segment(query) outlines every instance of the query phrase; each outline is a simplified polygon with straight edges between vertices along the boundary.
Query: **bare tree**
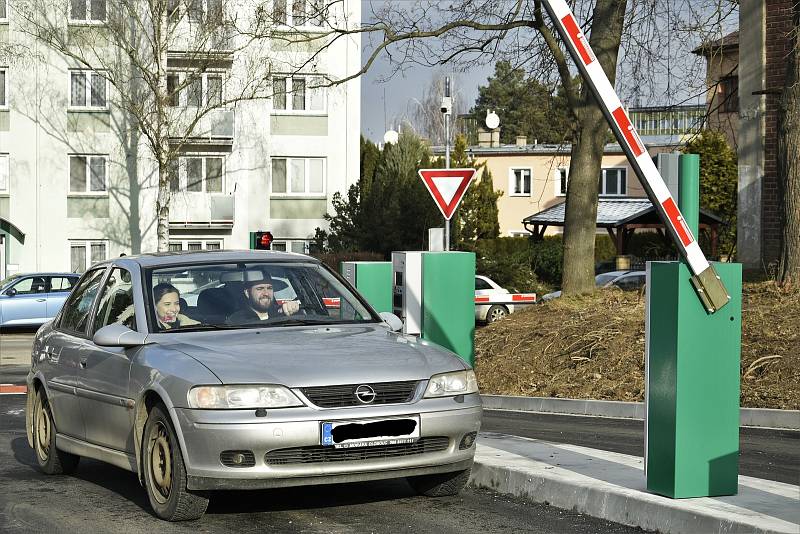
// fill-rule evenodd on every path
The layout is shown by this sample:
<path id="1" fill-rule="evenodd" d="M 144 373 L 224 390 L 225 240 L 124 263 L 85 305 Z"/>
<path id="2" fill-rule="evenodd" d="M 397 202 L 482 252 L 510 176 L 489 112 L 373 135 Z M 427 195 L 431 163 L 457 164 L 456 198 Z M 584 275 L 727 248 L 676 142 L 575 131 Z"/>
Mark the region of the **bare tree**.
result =
<path id="1" fill-rule="evenodd" d="M 371 22 L 348 32 L 331 26 L 330 32 L 334 39 L 356 32 L 378 37 L 361 70 L 350 76 L 356 77 L 365 72 L 380 54 L 385 52 L 400 72 L 410 64 L 430 65 L 459 65 L 465 69 L 473 65 L 505 58 L 514 65 L 524 65 L 532 74 L 546 83 L 556 81 L 560 83 L 573 115 L 576 135 L 572 150 L 565 225 L 563 291 L 568 294 L 585 293 L 594 290 L 593 273 L 597 185 L 608 126 L 588 89 L 578 90 L 571 81 L 574 70 L 548 18 L 543 15 L 541 0 L 523 1 L 460 0 L 455 2 L 386 3 L 372 14 Z M 639 74 L 628 84 L 637 96 L 658 95 L 672 103 L 680 87 L 686 87 L 692 78 L 698 86 L 698 77 L 695 72 L 682 73 L 681 83 L 656 83 L 665 74 L 668 80 L 674 75 L 670 65 L 674 55 L 693 40 L 695 44 L 720 36 L 726 29 L 725 22 L 735 17 L 736 2 L 725 0 L 667 0 L 577 0 L 573 5 L 579 20 L 587 21 L 584 30 L 607 76 L 614 82 L 622 49 L 622 70 Z"/>
<path id="2" fill-rule="evenodd" d="M 780 203 L 782 207 L 783 226 L 779 273 L 780 283 L 787 285 L 800 285 L 800 279 L 800 2 L 795 1 L 793 5 L 793 28 L 788 37 L 790 42 L 785 81 L 780 104 L 778 131 L 778 159 Z"/>

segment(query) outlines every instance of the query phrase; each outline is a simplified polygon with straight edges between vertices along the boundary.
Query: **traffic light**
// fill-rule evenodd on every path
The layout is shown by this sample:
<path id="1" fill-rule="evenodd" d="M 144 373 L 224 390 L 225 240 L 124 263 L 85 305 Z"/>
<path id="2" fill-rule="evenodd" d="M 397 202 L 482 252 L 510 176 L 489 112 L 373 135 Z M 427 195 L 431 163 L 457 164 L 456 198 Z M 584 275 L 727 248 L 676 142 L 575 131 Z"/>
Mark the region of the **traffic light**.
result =
<path id="1" fill-rule="evenodd" d="M 260 231 L 255 233 L 255 249 L 260 250 L 270 250 L 273 239 L 273 235 L 268 231 L 264 232 Z"/>

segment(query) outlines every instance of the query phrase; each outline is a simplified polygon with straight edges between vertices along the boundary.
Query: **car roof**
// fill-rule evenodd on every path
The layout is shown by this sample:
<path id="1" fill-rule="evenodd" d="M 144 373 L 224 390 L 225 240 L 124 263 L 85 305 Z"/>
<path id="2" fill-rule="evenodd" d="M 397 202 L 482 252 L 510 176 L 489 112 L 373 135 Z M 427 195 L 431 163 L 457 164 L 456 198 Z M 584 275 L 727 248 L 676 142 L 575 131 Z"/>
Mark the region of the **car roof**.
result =
<path id="1" fill-rule="evenodd" d="M 123 264 L 127 262 L 135 263 L 144 268 L 198 263 L 237 262 L 253 262 L 258 261 L 281 262 L 310 262 L 321 263 L 318 259 L 302 254 L 287 252 L 260 250 L 219 250 L 217 251 L 193 251 L 148 253 L 121 257 L 99 263 L 93 267 L 106 265 L 110 263 Z"/>
<path id="2" fill-rule="evenodd" d="M 80 277 L 82 273 L 64 272 L 29 272 L 24 273 L 14 273 L 14 275 L 8 275 L 11 276 L 21 277 L 36 276 L 51 276 L 76 277 Z"/>

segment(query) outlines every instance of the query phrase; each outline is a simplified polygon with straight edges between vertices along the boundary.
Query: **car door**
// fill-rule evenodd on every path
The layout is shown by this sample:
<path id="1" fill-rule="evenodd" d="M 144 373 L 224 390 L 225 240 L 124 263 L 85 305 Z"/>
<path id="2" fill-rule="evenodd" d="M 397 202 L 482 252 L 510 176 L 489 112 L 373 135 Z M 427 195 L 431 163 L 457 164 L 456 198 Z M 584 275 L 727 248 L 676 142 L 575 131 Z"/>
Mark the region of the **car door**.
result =
<path id="1" fill-rule="evenodd" d="M 18 325 L 40 324 L 47 321 L 46 308 L 46 284 L 44 276 L 25 276 L 3 291 L 2 308 L 2 324 L 7 326 Z"/>
<path id="2" fill-rule="evenodd" d="M 475 297 L 486 296 L 490 297 L 494 289 L 487 281 L 482 278 L 475 276 Z M 486 315 L 491 305 L 487 304 L 482 304 L 476 303 L 475 312 L 476 319 L 481 320 L 485 320 Z"/>
<path id="3" fill-rule="evenodd" d="M 65 303 L 62 311 L 56 320 L 54 328 L 45 341 L 45 361 L 47 365 L 43 368 L 50 395 L 50 400 L 58 432 L 81 439 L 85 437 L 84 423 L 77 392 L 77 383 L 80 366 L 82 348 L 86 342 L 86 329 L 89 315 L 100 287 L 105 268 L 99 268 L 87 272 L 77 285 Z"/>
<path id="4" fill-rule="evenodd" d="M 46 317 L 51 318 L 56 316 L 60 310 L 69 295 L 72 288 L 77 280 L 76 276 L 59 275 L 55 276 L 47 276 Z"/>
<path id="5" fill-rule="evenodd" d="M 133 291 L 131 273 L 124 269 L 115 266 L 104 281 L 89 331 L 90 335 L 81 351 L 81 367 L 78 378 L 78 391 L 84 420 L 87 442 L 122 451 L 134 452 L 133 433 L 134 401 L 128 397 L 130 371 L 132 358 L 139 348 L 103 347 L 95 345 L 91 338 L 97 330 L 110 324 L 123 324 L 135 330 L 136 326 L 133 305 Z"/>

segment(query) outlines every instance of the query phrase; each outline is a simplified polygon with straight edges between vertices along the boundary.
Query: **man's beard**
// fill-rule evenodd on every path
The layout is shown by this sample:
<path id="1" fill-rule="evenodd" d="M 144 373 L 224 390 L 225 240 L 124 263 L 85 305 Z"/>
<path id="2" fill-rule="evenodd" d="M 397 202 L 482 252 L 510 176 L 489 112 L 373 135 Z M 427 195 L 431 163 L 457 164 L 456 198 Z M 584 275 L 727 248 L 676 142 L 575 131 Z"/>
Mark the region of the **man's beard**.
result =
<path id="1" fill-rule="evenodd" d="M 250 301 L 251 307 L 255 310 L 259 312 L 264 313 L 268 312 L 272 303 L 272 299 L 266 297 L 261 298 L 263 299 L 258 300 L 251 298 Z"/>

